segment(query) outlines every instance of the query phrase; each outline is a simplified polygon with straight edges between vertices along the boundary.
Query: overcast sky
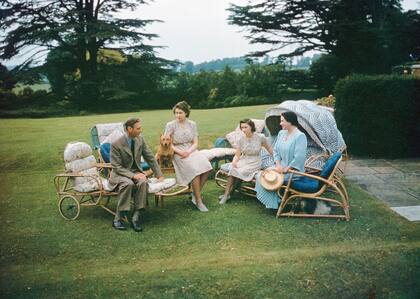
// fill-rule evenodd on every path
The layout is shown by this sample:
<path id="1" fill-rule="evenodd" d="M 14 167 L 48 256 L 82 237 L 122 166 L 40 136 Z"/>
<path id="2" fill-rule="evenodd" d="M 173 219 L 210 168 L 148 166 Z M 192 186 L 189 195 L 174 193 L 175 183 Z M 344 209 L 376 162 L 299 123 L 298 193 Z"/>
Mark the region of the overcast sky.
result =
<path id="1" fill-rule="evenodd" d="M 165 23 L 153 24 L 148 27 L 150 32 L 158 34 L 160 38 L 154 40 L 153 44 L 157 44 L 167 46 L 167 48 L 160 50 L 160 56 L 170 59 L 178 59 L 182 61 L 192 61 L 196 64 L 205 61 L 227 57 L 240 57 L 259 48 L 254 45 L 249 45 L 239 27 L 229 25 L 227 21 L 228 13 L 225 9 L 229 7 L 229 3 L 240 4 L 246 4 L 248 0 L 155 0 L 150 5 L 142 6 L 135 12 L 130 14 L 131 17 L 136 16 L 143 18 L 161 19 Z M 413 9 L 420 9 L 420 0 L 401 0 L 404 10 Z"/>
<path id="2" fill-rule="evenodd" d="M 196 64 L 201 62 L 228 57 L 239 57 L 255 50 L 262 49 L 261 46 L 249 45 L 247 40 L 244 37 L 244 33 L 240 32 L 241 28 L 234 26 L 228 24 L 227 20 L 229 3 L 240 4 L 246 4 L 248 0 L 155 0 L 149 5 L 143 5 L 139 7 L 137 11 L 124 13 L 125 16 L 129 17 L 145 19 L 160 19 L 164 23 L 155 23 L 147 27 L 147 32 L 159 34 L 160 38 L 155 39 L 151 44 L 166 46 L 166 48 L 159 50 L 158 56 L 169 59 L 178 59 L 182 61 L 192 61 Z M 420 9 L 420 0 L 402 0 L 403 9 Z M 14 65 L 23 61 L 17 57 L 14 60 L 2 62 L 8 65 Z"/>

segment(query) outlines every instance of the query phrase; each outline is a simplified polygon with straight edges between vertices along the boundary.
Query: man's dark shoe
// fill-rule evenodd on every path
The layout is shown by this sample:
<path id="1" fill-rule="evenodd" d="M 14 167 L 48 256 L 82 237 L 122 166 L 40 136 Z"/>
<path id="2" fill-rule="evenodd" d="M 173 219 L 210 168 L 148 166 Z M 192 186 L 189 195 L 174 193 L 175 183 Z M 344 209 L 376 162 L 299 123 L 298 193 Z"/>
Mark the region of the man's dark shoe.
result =
<path id="1" fill-rule="evenodd" d="M 112 224 L 113 227 L 118 230 L 126 230 L 127 228 L 121 220 L 114 220 Z"/>
<path id="2" fill-rule="evenodd" d="M 133 220 L 132 222 L 132 226 L 134 230 L 134 231 L 139 232 L 141 232 L 143 229 L 140 224 L 140 221 L 138 220 Z"/>

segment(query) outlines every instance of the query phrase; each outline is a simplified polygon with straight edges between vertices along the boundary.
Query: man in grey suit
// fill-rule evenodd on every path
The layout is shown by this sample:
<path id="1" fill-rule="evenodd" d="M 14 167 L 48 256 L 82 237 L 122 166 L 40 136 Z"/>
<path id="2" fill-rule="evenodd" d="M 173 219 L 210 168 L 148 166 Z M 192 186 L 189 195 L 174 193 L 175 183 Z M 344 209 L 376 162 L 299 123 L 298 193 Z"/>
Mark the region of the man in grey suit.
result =
<path id="1" fill-rule="evenodd" d="M 149 148 L 141 135 L 141 124 L 139 118 L 129 118 L 124 124 L 125 134 L 111 144 L 110 159 L 112 170 L 109 181 L 112 188 L 118 188 L 119 196 L 116 215 L 112 225 L 116 230 L 123 230 L 127 229 L 122 219 L 130 210 L 130 205 L 131 197 L 134 197 L 134 210 L 132 218 L 132 226 L 134 230 L 138 232 L 142 231 L 140 224 L 140 210 L 145 208 L 147 196 L 147 179 L 141 168 L 141 155 L 148 164 L 149 164 L 155 175 L 161 182 L 164 178 L 152 151 Z"/>

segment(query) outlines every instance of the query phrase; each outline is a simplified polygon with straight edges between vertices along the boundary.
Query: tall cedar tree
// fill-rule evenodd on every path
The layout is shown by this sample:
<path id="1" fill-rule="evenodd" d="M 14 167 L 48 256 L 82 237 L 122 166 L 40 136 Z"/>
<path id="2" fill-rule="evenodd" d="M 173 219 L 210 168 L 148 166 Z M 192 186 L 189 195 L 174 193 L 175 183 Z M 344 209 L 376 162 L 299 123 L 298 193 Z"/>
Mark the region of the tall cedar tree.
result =
<path id="1" fill-rule="evenodd" d="M 250 2 L 247 6 L 231 5 L 229 20 L 231 24 L 238 25 L 244 28 L 251 43 L 268 45 L 265 50 L 258 51 L 248 54 L 256 57 L 265 55 L 271 52 L 280 53 L 280 58 L 298 56 L 312 50 L 333 54 L 343 63 L 347 73 L 354 72 L 372 73 L 389 71 L 392 65 L 409 60 L 409 54 L 417 51 L 420 47 L 420 42 L 418 38 L 420 14 L 414 11 L 403 13 L 401 9 L 400 0 L 262 0 Z"/>
<path id="2" fill-rule="evenodd" d="M 148 24 L 159 20 L 124 19 L 115 17 L 115 14 L 123 10 L 134 9 L 143 4 L 149 4 L 146 0 L 30 0 L 23 1 L 17 0 L 2 0 L 0 7 L 0 27 L 1 31 L 0 38 L 0 59 L 10 59 L 29 50 L 33 55 L 20 65 L 27 66 L 42 55 L 52 49 L 59 48 L 63 51 L 71 53 L 76 62 L 75 67 L 80 74 L 80 96 L 77 104 L 82 108 L 93 107 L 98 97 L 97 82 L 98 62 L 97 58 L 99 49 L 112 49 L 122 51 L 126 53 L 134 52 L 153 53 L 155 48 L 143 42 L 158 36 L 158 35 L 145 33 L 143 28 Z"/>

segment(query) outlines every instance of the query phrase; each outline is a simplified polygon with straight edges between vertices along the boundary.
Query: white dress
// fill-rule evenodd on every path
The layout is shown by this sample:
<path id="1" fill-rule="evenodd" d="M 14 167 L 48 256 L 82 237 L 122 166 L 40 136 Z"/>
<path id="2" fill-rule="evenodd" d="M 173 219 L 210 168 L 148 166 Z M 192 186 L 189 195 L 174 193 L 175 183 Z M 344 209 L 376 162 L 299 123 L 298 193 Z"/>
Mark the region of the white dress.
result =
<path id="1" fill-rule="evenodd" d="M 230 167 L 229 175 L 240 179 L 244 181 L 250 181 L 254 178 L 255 174 L 261 170 L 261 161 L 260 152 L 263 145 L 265 141 L 265 137 L 261 136 L 260 134 L 254 133 L 252 137 L 248 138 L 244 136 L 239 140 L 238 145 L 241 155 L 236 167 Z"/>
<path id="2" fill-rule="evenodd" d="M 176 154 L 174 155 L 173 162 L 176 174 L 177 184 L 188 185 L 195 177 L 211 170 L 213 170 L 211 164 L 205 156 L 197 150 L 195 150 L 186 158 L 182 159 L 180 155 Z M 195 122 L 187 119 L 182 125 L 176 120 L 167 123 L 164 135 L 171 135 L 175 147 L 181 150 L 188 150 L 193 144 L 194 137 L 198 136 L 197 126 Z"/>

